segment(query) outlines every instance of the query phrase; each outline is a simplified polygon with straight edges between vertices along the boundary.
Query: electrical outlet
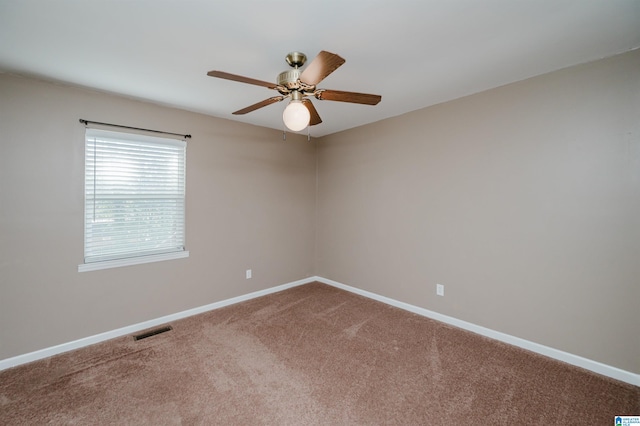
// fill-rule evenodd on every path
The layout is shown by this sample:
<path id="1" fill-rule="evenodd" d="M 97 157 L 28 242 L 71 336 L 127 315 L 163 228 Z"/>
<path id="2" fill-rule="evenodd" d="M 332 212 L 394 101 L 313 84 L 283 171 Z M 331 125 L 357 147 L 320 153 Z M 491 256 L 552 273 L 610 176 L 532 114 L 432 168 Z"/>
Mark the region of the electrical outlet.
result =
<path id="1" fill-rule="evenodd" d="M 252 271 L 251 269 L 247 269 L 246 272 L 246 279 L 251 279 L 252 277 Z"/>
<path id="2" fill-rule="evenodd" d="M 442 284 L 436 284 L 436 294 L 439 296 L 444 296 L 444 285 Z"/>

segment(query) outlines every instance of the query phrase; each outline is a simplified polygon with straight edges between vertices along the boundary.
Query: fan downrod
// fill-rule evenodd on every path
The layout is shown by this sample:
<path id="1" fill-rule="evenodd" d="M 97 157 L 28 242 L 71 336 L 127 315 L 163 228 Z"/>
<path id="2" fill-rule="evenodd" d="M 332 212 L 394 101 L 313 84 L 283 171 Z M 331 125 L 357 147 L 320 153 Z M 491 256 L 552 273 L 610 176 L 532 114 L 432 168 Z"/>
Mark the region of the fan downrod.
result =
<path id="1" fill-rule="evenodd" d="M 307 58 L 305 54 L 300 52 L 290 52 L 286 57 L 285 59 L 288 64 L 292 67 L 296 68 L 296 69 L 303 66 L 306 61 Z"/>

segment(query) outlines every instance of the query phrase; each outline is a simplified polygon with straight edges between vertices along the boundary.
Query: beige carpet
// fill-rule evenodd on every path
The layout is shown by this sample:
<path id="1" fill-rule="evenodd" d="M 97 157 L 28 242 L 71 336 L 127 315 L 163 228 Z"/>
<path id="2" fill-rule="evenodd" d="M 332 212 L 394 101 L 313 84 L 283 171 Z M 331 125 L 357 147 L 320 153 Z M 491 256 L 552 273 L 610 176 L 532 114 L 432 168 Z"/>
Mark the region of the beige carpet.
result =
<path id="1" fill-rule="evenodd" d="M 313 283 L 171 323 L 174 330 L 138 341 L 128 336 L 0 372 L 0 425 L 74 424 L 161 425 L 169 424 L 198 425 L 339 425 L 343 424 L 394 425 L 612 425 L 614 415 L 640 415 L 640 389 L 376 302 L 323 284 Z"/>

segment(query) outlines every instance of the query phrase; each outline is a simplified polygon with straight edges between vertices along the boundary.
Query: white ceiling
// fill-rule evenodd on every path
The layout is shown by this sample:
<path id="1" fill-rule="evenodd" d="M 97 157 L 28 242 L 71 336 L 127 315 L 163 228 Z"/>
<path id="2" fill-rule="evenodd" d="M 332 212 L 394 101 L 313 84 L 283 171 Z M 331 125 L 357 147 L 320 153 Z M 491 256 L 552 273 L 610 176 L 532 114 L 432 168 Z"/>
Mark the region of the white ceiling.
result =
<path id="1" fill-rule="evenodd" d="M 282 130 L 281 114 L 287 102 L 278 103 L 243 116 L 233 116 L 231 112 L 278 94 L 267 88 L 208 77 L 207 70 L 220 70 L 274 83 L 279 72 L 289 69 L 283 58 L 294 49 L 306 53 L 309 63 L 321 49 L 336 53 L 347 59 L 345 64 L 319 84 L 320 88 L 382 94 L 382 103 L 372 106 L 313 100 L 324 123 L 311 128 L 312 137 L 326 135 L 569 66 L 594 60 L 640 47 L 640 0 L 211 0 L 0 0 L 0 70 L 70 83 L 220 117 Z"/>

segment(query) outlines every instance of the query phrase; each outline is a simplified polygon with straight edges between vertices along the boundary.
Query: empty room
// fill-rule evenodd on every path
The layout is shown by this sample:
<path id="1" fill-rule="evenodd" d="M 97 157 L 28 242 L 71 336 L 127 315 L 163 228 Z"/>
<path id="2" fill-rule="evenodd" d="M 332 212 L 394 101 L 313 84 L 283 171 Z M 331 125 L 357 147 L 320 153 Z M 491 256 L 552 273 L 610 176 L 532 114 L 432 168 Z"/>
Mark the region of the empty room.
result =
<path id="1" fill-rule="evenodd" d="M 78 424 L 401 425 L 615 425 L 640 424 L 640 4 L 635 0 L 589 2 L 569 0 L 223 1 L 0 0 L 0 425 Z"/>

